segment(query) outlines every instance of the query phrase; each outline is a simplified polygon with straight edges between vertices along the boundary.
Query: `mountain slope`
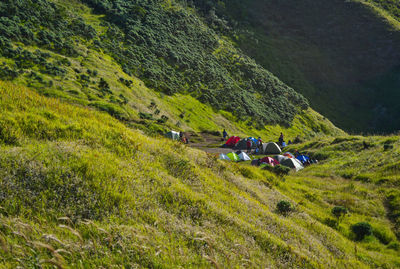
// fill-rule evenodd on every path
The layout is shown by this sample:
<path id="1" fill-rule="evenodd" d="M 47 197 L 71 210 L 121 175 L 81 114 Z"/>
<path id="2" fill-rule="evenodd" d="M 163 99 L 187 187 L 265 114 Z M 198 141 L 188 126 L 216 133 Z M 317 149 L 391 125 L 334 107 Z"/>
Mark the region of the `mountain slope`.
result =
<path id="1" fill-rule="evenodd" d="M 41 96 L 25 88 L 0 82 L 1 131 L 0 184 L 0 264 L 9 269 L 17 266 L 108 267 L 112 265 L 165 268 L 188 267 L 276 267 L 335 268 L 339 267 L 358 268 L 381 267 L 391 268 L 399 265 L 398 252 L 395 248 L 397 241 L 390 231 L 390 225 L 380 210 L 381 201 L 366 183 L 354 182 L 357 193 L 346 189 L 328 194 L 332 201 L 340 201 L 342 195 L 347 195 L 347 199 L 354 199 L 363 193 L 374 203 L 370 205 L 362 203 L 349 207 L 351 214 L 341 225 L 347 229 L 348 223 L 369 217 L 373 212 L 370 208 L 377 208 L 378 212 L 370 222 L 387 234 L 388 246 L 372 237 L 355 245 L 351 234 L 325 226 L 322 216 L 329 214 L 330 203 L 321 207 L 319 195 L 307 202 L 300 202 L 295 178 L 305 182 L 304 188 L 309 186 L 309 174 L 336 163 L 335 157 L 302 173 L 288 177 L 286 182 L 267 171 L 244 164 L 225 163 L 208 154 L 169 140 L 149 138 L 129 128 L 107 114 Z M 289 200 L 297 205 L 295 211 L 285 217 L 274 210 L 279 200 Z M 341 181 L 330 180 L 330 185 L 340 188 L 344 185 Z M 396 142 L 393 157 L 398 153 L 399 146 Z M 338 139 L 335 145 L 343 145 Z M 314 189 L 320 185 L 312 183 Z"/>
<path id="2" fill-rule="evenodd" d="M 394 102 L 399 96 L 398 70 L 400 59 L 400 38 L 399 23 L 389 16 L 395 13 L 396 8 L 392 5 L 392 13 L 384 12 L 372 4 L 381 1 L 348 1 L 336 0 L 312 1 L 277 1 L 273 0 L 221 1 L 224 5 L 208 5 L 206 1 L 195 1 L 207 19 L 208 23 L 220 29 L 214 18 L 216 14 L 230 22 L 232 29 L 221 27 L 227 34 L 236 36 L 238 46 L 260 64 L 275 74 L 286 83 L 306 96 L 311 102 L 312 107 L 329 118 L 338 126 L 348 131 L 391 132 L 400 129 L 398 104 Z"/>
<path id="3" fill-rule="evenodd" d="M 154 90 L 168 94 L 179 93 L 188 94 L 215 108 L 232 112 L 235 116 L 244 121 L 251 119 L 252 124 L 260 128 L 266 124 L 278 124 L 289 125 L 299 110 L 308 108 L 308 104 L 305 98 L 283 83 L 248 57 L 233 47 L 229 40 L 222 39 L 212 30 L 202 23 L 196 15 L 175 2 L 119 1 L 83 1 L 91 6 L 99 15 L 84 20 L 89 8 L 75 0 L 71 7 L 60 1 L 52 1 L 42 0 L 37 3 L 29 0 L 19 1 L 4 1 L 0 7 L 2 18 L 0 26 L 1 46 L 1 55 L 7 60 L 4 64 L 2 73 L 3 78 L 17 78 L 22 77 L 26 80 L 37 80 L 38 73 L 51 75 L 63 80 L 71 63 L 70 58 L 82 65 L 82 61 L 93 51 L 109 55 L 119 63 L 126 74 L 138 77 L 149 87 Z M 98 72 L 85 74 L 75 68 L 75 75 L 82 88 L 79 92 L 85 94 L 89 100 L 112 98 L 111 102 L 126 102 L 121 96 L 115 96 L 108 86 L 108 81 L 100 81 L 96 88 L 91 85 Z M 36 46 L 56 53 L 56 61 L 46 60 L 49 56 L 40 52 L 26 52 L 19 42 L 27 46 Z M 59 95 L 65 95 L 53 85 L 45 85 Z M 117 115 L 125 119 L 127 115 Z M 31 67 L 36 72 L 30 73 Z M 120 81 L 126 84 L 130 82 Z"/>
<path id="4" fill-rule="evenodd" d="M 169 25 L 167 20 L 173 20 L 176 16 L 190 19 L 186 24 L 191 30 L 189 37 L 182 38 L 183 45 L 174 47 L 166 41 L 164 46 L 169 46 L 181 57 L 189 57 L 188 68 L 174 69 L 172 77 L 167 73 L 180 64 L 172 65 L 167 56 L 159 57 L 154 55 L 162 42 L 154 40 L 145 49 L 143 44 L 129 45 L 131 41 L 117 25 L 109 24 L 113 17 L 111 13 L 95 15 L 90 8 L 78 1 L 74 1 L 67 4 L 63 1 L 41 1 L 39 7 L 31 1 L 25 0 L 18 4 L 11 1 L 2 3 L 3 25 L 0 29 L 2 36 L 0 47 L 2 65 L 0 74 L 3 79 L 13 80 L 17 84 L 29 86 L 44 95 L 57 97 L 75 103 L 105 111 L 132 127 L 142 129 L 148 134 L 153 135 L 162 133 L 169 129 L 198 132 L 207 131 L 219 131 L 225 127 L 230 134 L 247 135 L 259 135 L 277 138 L 281 130 L 286 130 L 291 137 L 341 133 L 339 129 L 313 111 L 301 109 L 304 99 L 234 48 L 230 42 L 219 37 L 190 12 L 175 4 L 176 10 L 157 4 L 146 3 L 153 11 L 148 17 L 149 23 L 161 11 L 163 19 L 157 23 Z M 192 57 L 209 57 L 217 65 L 214 69 L 222 78 L 213 80 L 206 76 L 199 77 L 197 82 L 177 80 L 187 85 L 180 88 L 170 81 L 178 76 L 193 79 L 194 74 L 210 73 L 208 64 L 202 63 L 200 67 L 196 67 L 199 62 Z M 227 80 L 246 84 L 250 78 L 252 82 L 264 85 L 257 88 L 275 92 L 267 94 L 256 93 L 255 89 L 241 92 L 248 97 L 230 96 L 234 92 L 228 89 L 233 85 L 222 81 Z M 209 48 L 202 51 L 203 46 L 193 29 L 200 25 L 204 30 L 202 36 L 217 46 L 214 51 Z M 208 103 L 204 97 L 211 88 L 217 91 L 219 96 L 225 98 L 222 103 L 201 104 L 198 100 Z M 225 61 L 228 54 L 238 58 L 236 64 L 231 67 Z M 154 32 L 146 24 L 140 32 L 143 38 Z M 164 26 L 159 38 L 175 38 Z M 197 54 L 191 55 L 186 49 L 193 46 L 197 47 Z M 263 122 L 282 123 L 265 129 Z M 135 70 L 127 70 L 128 66 L 133 69 L 132 61 L 139 61 L 144 66 L 135 65 Z M 159 75 L 151 73 L 159 63 Z M 245 74 L 228 68 L 239 68 L 250 74 Z M 128 74 L 135 71 L 143 80 Z M 168 92 L 182 92 L 168 95 L 160 91 L 164 90 Z M 249 72 L 248 68 L 257 68 L 257 73 Z M 168 83 L 161 89 L 156 83 Z M 132 53 L 135 48 L 134 57 L 125 54 Z M 169 62 L 167 66 L 160 63 L 165 61 Z M 148 56 L 138 59 L 144 53 Z M 225 89 L 216 90 L 220 87 L 229 87 Z M 149 89 L 145 84 L 155 87 Z M 285 96 L 280 94 L 281 90 L 285 92 Z M 218 106 L 226 111 L 217 110 Z M 287 99 L 293 99 L 291 104 Z M 239 65 L 243 60 L 244 66 Z M 194 111 L 198 107 L 203 109 Z"/>

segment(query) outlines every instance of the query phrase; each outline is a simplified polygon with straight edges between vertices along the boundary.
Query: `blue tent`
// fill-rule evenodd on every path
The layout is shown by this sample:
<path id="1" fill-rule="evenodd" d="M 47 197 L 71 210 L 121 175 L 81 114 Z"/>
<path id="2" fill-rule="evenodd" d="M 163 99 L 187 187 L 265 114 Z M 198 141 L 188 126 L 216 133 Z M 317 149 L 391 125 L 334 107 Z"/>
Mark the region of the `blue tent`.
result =
<path id="1" fill-rule="evenodd" d="M 310 159 L 308 156 L 302 155 L 300 155 L 295 158 L 297 159 L 302 163 L 304 164 L 306 162 Z"/>
<path id="2" fill-rule="evenodd" d="M 257 145 L 257 141 L 259 141 L 257 139 L 253 137 L 249 137 L 248 139 L 251 139 L 253 141 L 254 145 Z"/>

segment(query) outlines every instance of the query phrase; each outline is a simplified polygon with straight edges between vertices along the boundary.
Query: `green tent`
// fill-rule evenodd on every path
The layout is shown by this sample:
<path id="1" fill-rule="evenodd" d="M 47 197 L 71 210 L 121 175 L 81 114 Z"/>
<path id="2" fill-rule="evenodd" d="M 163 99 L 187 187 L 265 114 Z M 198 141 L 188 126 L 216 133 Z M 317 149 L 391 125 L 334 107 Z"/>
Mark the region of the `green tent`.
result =
<path id="1" fill-rule="evenodd" d="M 180 140 L 179 133 L 180 132 L 170 131 L 166 133 L 165 136 L 165 137 L 169 138 L 173 140 Z"/>
<path id="2" fill-rule="evenodd" d="M 227 156 L 233 161 L 239 161 L 240 159 L 238 155 L 236 153 L 232 152 L 230 153 L 228 153 Z"/>

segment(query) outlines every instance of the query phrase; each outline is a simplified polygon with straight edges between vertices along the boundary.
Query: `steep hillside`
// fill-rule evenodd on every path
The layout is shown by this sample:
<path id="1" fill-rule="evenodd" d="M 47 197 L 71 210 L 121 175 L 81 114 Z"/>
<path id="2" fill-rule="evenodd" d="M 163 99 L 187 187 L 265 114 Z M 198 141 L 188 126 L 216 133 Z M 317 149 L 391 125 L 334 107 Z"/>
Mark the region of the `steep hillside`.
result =
<path id="1" fill-rule="evenodd" d="M 275 74 L 286 83 L 306 96 L 311 102 L 311 106 L 329 118 L 338 126 L 348 131 L 381 132 L 391 132 L 400 129 L 400 108 L 395 101 L 399 98 L 399 85 L 400 41 L 399 22 L 393 19 L 399 11 L 395 1 L 348 1 L 338 0 L 308 1 L 275 0 L 221 1 L 217 4 L 200 0 L 194 1 L 205 16 L 209 24 L 230 36 L 236 37 L 238 46 L 260 64 Z M 375 5 L 386 8 L 385 12 L 373 5 Z M 224 17 L 225 24 L 217 23 Z"/>
<path id="2" fill-rule="evenodd" d="M 119 87 L 132 86 L 130 75 L 140 78 L 152 90 L 169 95 L 176 93 L 187 94 L 216 109 L 232 112 L 237 118 L 259 128 L 266 124 L 279 124 L 288 126 L 300 110 L 308 109 L 307 100 L 234 47 L 229 40 L 220 37 L 203 23 L 195 13 L 173 1 L 150 2 L 144 1 L 81 1 L 91 6 L 98 15 L 94 15 L 90 9 L 79 1 L 68 2 L 43 0 L 39 1 L 24 0 L 18 2 L 7 0 L 0 5 L 1 20 L 0 25 L 0 52 L 3 62 L 0 75 L 3 79 L 18 80 L 40 89 L 47 95 L 66 97 L 106 110 L 123 120 L 130 120 L 130 99 L 123 93 L 110 89 L 110 73 L 99 73 L 103 61 L 111 57 L 121 66 L 124 74 L 118 73 L 117 82 Z M 94 58 L 100 58 L 90 70 L 87 61 Z"/>
<path id="3" fill-rule="evenodd" d="M 348 186 L 345 179 L 326 177 L 321 171 L 335 171 L 342 168 L 336 165 L 341 158 L 335 158 L 353 152 L 344 147 L 354 138 L 304 144 L 303 148 L 326 149 L 330 158 L 322 163 L 284 180 L 267 171 L 244 164 L 223 163 L 215 157 L 168 140 L 149 138 L 125 126 L 109 115 L 41 96 L 25 88 L 0 82 L 1 131 L 0 136 L 0 265 L 7 268 L 48 266 L 67 267 L 108 267 L 113 266 L 159 268 L 194 267 L 199 268 L 220 267 L 329 268 L 367 268 L 372 267 L 393 268 L 399 266 L 399 244 L 392 231 L 381 198 L 396 181 L 392 179 L 380 184 L 381 192 L 377 192 L 368 180 L 353 182 L 359 169 L 355 167 L 352 176 L 347 176 Z M 357 243 L 349 229 L 349 225 L 361 220 L 368 221 L 373 225 L 374 234 Z M 332 229 L 325 221 L 333 205 L 346 205 L 350 211 L 337 228 Z M 280 200 L 288 200 L 296 206 L 293 212 L 282 216 L 275 208 Z M 399 144 L 393 138 L 390 143 L 395 149 L 386 153 L 387 164 L 398 158 Z M 368 153 L 379 152 L 384 142 L 376 137 L 376 142 Z M 393 193 L 390 205 L 398 211 L 398 193 Z M 395 175 L 397 168 L 392 168 L 385 176 Z M 379 177 L 383 168 L 370 171 Z M 356 164 L 367 165 L 363 158 Z"/>

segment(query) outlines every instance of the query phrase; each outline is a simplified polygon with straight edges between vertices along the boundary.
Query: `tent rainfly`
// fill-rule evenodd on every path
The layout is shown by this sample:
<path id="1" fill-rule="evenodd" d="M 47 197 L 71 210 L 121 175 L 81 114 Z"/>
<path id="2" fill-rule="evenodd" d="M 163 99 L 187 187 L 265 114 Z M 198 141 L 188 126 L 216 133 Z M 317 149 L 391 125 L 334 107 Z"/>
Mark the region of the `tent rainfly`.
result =
<path id="1" fill-rule="evenodd" d="M 222 154 L 219 155 L 219 159 L 222 160 L 226 160 L 231 161 L 231 159 L 226 155 L 222 153 Z"/>
<path id="2" fill-rule="evenodd" d="M 284 160 L 281 163 L 282 165 L 292 168 L 296 170 L 296 172 L 304 168 L 300 161 L 294 158 L 288 158 Z"/>
<path id="3" fill-rule="evenodd" d="M 230 153 L 229 153 L 225 156 L 229 157 L 230 160 L 235 161 L 239 161 L 240 159 L 238 155 L 236 153 L 232 152 Z"/>
<path id="4" fill-rule="evenodd" d="M 179 132 L 174 131 L 170 131 L 166 133 L 165 136 L 165 137 L 169 138 L 173 140 L 180 140 L 179 133 Z"/>
<path id="5" fill-rule="evenodd" d="M 251 159 L 246 153 L 242 152 L 238 155 L 240 159 L 240 160 L 245 161 L 250 161 Z"/>
<path id="6" fill-rule="evenodd" d="M 268 143 L 263 143 L 263 153 L 266 154 L 280 154 L 282 152 L 280 148 L 276 143 L 272 142 Z"/>

